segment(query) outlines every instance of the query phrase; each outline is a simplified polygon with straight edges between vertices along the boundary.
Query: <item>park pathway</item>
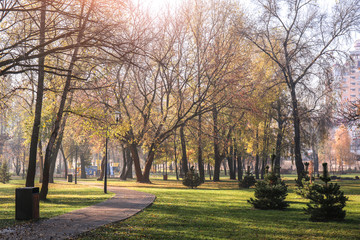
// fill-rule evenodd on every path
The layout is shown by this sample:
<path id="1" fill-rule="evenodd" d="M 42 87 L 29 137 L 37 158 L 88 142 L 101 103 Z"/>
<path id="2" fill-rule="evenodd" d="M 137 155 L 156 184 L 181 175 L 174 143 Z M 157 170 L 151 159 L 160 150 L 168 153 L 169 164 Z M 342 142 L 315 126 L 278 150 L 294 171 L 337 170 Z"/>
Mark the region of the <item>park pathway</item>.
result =
<path id="1" fill-rule="evenodd" d="M 0 230 L 0 239 L 16 240 L 21 239 L 28 240 L 37 239 L 65 239 L 73 237 L 79 234 L 96 228 L 106 224 L 123 220 L 128 218 L 134 215 L 153 203 L 155 196 L 151 194 L 135 191 L 120 187 L 108 187 L 108 190 L 116 194 L 114 197 L 105 201 L 92 206 L 77 210 L 49 219 L 12 227 L 10 228 Z"/>

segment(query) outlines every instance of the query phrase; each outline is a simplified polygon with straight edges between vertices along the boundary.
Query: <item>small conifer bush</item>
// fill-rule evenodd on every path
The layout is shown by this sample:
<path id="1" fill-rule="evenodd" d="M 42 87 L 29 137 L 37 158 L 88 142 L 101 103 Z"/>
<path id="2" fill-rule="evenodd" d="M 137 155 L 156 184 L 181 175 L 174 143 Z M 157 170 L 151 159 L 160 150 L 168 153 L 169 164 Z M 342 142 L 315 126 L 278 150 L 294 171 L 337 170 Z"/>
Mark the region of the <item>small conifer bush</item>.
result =
<path id="1" fill-rule="evenodd" d="M 196 173 L 193 166 L 192 166 L 186 174 L 183 180 L 183 185 L 188 186 L 186 187 L 191 187 L 192 189 L 197 187 L 198 186 L 202 184 L 202 182 L 198 174 L 199 173 Z"/>
<path id="2" fill-rule="evenodd" d="M 243 180 L 239 181 L 239 187 L 242 188 L 250 188 L 250 187 L 255 185 L 256 181 L 255 177 L 251 174 L 250 170 L 250 166 L 248 166 L 246 173 L 246 175 L 245 175 Z"/>
<path id="3" fill-rule="evenodd" d="M 283 180 L 281 180 L 280 175 L 275 172 L 273 166 L 270 174 L 268 171 L 269 167 L 267 167 L 266 174 L 264 181 L 258 181 L 255 185 L 255 199 L 251 198 L 247 201 L 251 204 L 256 208 L 261 209 L 277 209 L 281 210 L 287 208 L 289 205 L 285 200 L 288 191 L 287 186 Z M 275 159 L 275 155 L 273 153 L 272 159 Z M 271 164 L 273 165 L 273 160 Z"/>
<path id="4" fill-rule="evenodd" d="M 10 181 L 11 173 L 10 175 L 9 170 L 6 162 L 5 162 L 0 165 L 0 182 L 4 183 L 4 184 Z"/>
<path id="5" fill-rule="evenodd" d="M 327 168 L 327 163 L 323 163 L 323 175 L 319 178 L 325 183 L 322 185 L 318 184 L 314 184 L 309 187 L 309 191 L 306 197 L 311 202 L 307 204 L 307 208 L 304 208 L 305 212 L 310 215 L 310 221 L 319 221 L 323 222 L 328 221 L 340 221 L 344 219 L 346 214 L 345 210 L 343 210 L 346 204 L 348 198 L 344 196 L 344 192 L 340 190 L 340 186 L 336 184 L 328 183 L 331 180 Z"/>

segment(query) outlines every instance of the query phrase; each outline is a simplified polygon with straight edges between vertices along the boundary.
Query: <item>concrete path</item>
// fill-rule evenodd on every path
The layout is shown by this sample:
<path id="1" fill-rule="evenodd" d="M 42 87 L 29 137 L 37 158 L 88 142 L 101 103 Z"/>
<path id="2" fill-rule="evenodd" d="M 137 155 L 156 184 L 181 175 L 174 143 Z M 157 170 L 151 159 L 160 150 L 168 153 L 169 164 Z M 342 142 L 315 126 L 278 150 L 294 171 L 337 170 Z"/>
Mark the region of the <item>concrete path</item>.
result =
<path id="1" fill-rule="evenodd" d="M 139 212 L 151 204 L 152 204 L 155 199 L 154 195 L 147 193 L 140 192 L 119 187 L 108 187 L 108 191 L 115 193 L 116 195 L 112 198 L 101 203 L 71 212 L 49 219 L 17 226 L 10 228 L 0 230 L 0 239 L 24 239 L 35 240 L 42 239 L 66 239 L 109 223 L 120 221 L 128 218 Z"/>

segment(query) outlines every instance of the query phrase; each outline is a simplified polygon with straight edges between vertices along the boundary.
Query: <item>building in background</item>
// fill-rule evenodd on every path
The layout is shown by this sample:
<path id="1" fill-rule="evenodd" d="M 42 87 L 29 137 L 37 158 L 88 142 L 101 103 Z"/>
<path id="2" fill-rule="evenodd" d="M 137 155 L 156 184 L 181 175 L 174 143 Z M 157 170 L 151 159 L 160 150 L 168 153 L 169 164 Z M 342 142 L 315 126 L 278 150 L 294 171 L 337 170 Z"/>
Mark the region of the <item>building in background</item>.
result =
<path id="1" fill-rule="evenodd" d="M 336 77 L 340 78 L 341 100 L 342 103 L 349 102 L 354 102 L 360 99 L 360 40 L 357 40 L 354 45 L 355 50 L 350 52 L 350 56 L 352 60 L 347 62 L 344 68 L 341 68 L 341 70 L 336 70 Z"/>
<path id="2" fill-rule="evenodd" d="M 348 103 L 355 103 L 360 100 L 360 39 L 354 42 L 354 50 L 350 52 L 350 56 L 351 60 L 346 63 L 343 67 L 339 65 L 335 66 L 334 71 L 335 78 L 339 84 L 339 88 L 337 94 L 340 99 L 340 106 L 344 107 L 348 106 Z M 360 155 L 360 129 L 356 126 L 350 126 L 348 127 L 351 139 L 351 152 Z"/>

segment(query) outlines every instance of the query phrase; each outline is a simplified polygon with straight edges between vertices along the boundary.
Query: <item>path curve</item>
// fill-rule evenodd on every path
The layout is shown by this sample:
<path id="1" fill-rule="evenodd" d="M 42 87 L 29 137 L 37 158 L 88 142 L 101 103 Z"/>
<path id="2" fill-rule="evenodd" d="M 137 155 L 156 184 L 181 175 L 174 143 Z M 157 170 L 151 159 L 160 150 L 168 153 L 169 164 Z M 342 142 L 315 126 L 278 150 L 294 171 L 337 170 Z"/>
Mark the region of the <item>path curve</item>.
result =
<path id="1" fill-rule="evenodd" d="M 153 203 L 156 197 L 152 194 L 140 192 L 120 187 L 108 187 L 108 191 L 115 193 L 114 197 L 95 205 L 73 211 L 50 219 L 42 220 L 33 223 L 29 223 L 0 230 L 0 239 L 7 239 L 11 240 L 16 239 L 27 239 L 31 240 L 46 239 L 66 239 L 77 235 L 84 232 L 90 231 L 103 225 L 127 219 L 139 212 Z"/>

